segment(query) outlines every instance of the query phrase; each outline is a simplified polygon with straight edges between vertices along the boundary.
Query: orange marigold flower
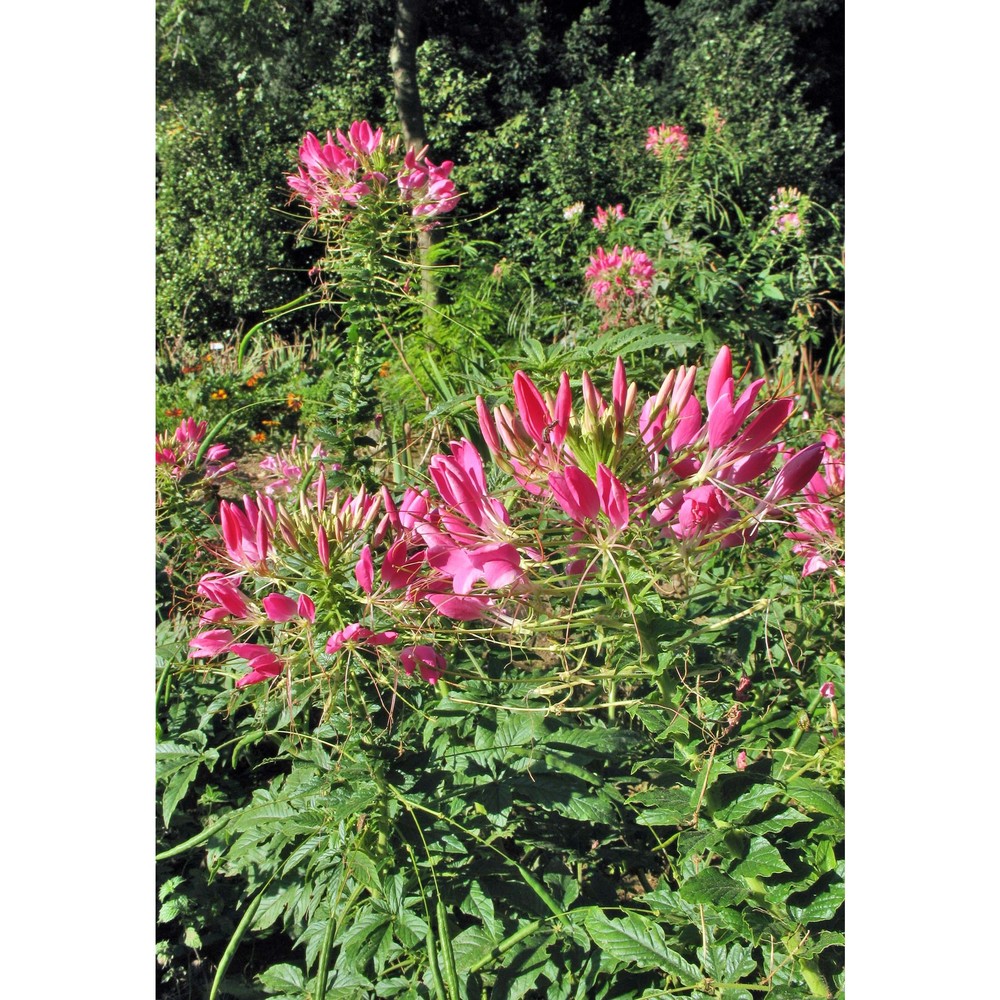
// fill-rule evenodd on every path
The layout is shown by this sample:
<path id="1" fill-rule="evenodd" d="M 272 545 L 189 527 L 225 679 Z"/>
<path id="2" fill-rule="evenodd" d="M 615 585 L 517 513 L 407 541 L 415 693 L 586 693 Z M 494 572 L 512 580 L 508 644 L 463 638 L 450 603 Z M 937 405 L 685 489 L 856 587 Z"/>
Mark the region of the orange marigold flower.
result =
<path id="1" fill-rule="evenodd" d="M 183 412 L 181 408 L 170 408 L 165 411 L 165 414 L 167 417 L 176 418 L 183 416 Z"/>
<path id="2" fill-rule="evenodd" d="M 223 387 L 214 391 L 210 395 L 210 400 L 217 401 L 228 399 L 228 393 Z"/>
<path id="3" fill-rule="evenodd" d="M 386 360 L 380 367 L 378 374 L 379 378 L 384 378 L 388 376 L 391 368 L 390 363 Z"/>
<path id="4" fill-rule="evenodd" d="M 303 397 L 297 394 L 289 392 L 286 400 L 288 408 L 294 411 L 300 411 L 302 406 Z"/>
<path id="5" fill-rule="evenodd" d="M 255 433 L 251 436 L 251 440 L 255 443 L 263 443 L 267 437 L 266 432 L 261 431 Z"/>

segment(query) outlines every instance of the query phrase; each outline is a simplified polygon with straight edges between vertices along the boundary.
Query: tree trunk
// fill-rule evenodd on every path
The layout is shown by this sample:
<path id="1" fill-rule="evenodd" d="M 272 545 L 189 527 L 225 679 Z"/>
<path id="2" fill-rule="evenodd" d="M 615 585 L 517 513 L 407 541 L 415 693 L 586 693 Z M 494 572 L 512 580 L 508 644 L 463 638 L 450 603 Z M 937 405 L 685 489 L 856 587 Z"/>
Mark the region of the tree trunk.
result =
<path id="1" fill-rule="evenodd" d="M 397 0 L 394 32 L 390 52 L 395 102 L 407 148 L 414 148 L 418 151 L 427 145 L 423 112 L 417 79 L 416 53 L 424 7 L 424 0 Z M 421 265 L 421 287 L 426 306 L 433 307 L 437 302 L 437 291 L 428 259 L 432 230 L 421 230 L 418 234 L 418 246 Z"/>

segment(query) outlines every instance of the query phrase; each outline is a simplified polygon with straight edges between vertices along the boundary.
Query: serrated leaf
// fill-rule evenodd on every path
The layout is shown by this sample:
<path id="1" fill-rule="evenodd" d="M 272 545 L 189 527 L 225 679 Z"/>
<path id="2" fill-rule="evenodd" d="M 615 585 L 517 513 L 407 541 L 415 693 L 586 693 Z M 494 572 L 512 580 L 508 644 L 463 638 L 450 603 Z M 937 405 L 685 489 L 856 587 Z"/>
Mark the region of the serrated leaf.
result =
<path id="1" fill-rule="evenodd" d="M 715 868 L 709 867 L 681 884 L 678 890 L 682 898 L 691 903 L 708 903 L 718 907 L 730 906 L 740 902 L 750 893 L 741 883 Z"/>
<path id="2" fill-rule="evenodd" d="M 200 937 L 194 927 L 189 926 L 185 928 L 183 939 L 185 946 L 194 950 L 201 949 L 203 945 Z"/>
<path id="3" fill-rule="evenodd" d="M 177 771 L 170 779 L 164 790 L 161 801 L 161 806 L 164 826 L 169 827 L 170 821 L 177 806 L 184 797 L 200 766 L 200 760 L 196 760 Z"/>
<path id="4" fill-rule="evenodd" d="M 809 821 L 809 817 L 798 810 L 789 808 L 775 815 L 742 827 L 744 831 L 753 835 L 762 835 L 779 832 L 801 822 Z"/>
<path id="5" fill-rule="evenodd" d="M 182 903 L 187 901 L 182 897 L 179 899 L 170 899 L 161 905 L 157 918 L 157 923 L 166 923 L 176 918 L 182 910 Z"/>
<path id="6" fill-rule="evenodd" d="M 712 978 L 719 982 L 736 983 L 755 972 L 757 964 L 748 949 L 737 943 L 729 945 L 715 943 L 697 950 L 706 973 Z"/>
<path id="7" fill-rule="evenodd" d="M 787 872 L 791 870 L 782 858 L 778 850 L 763 837 L 754 837 L 751 842 L 747 856 L 731 873 L 742 878 L 765 877 L 781 872 Z"/>
<path id="8" fill-rule="evenodd" d="M 826 921 L 832 919 L 843 904 L 845 896 L 845 887 L 842 881 L 834 884 L 803 908 L 790 906 L 789 911 L 794 918 L 804 924 Z"/>
<path id="9" fill-rule="evenodd" d="M 700 971 L 667 946 L 665 934 L 658 924 L 638 913 L 629 912 L 619 919 L 610 919 L 596 909 L 590 909 L 584 919 L 584 925 L 594 941 L 605 953 L 618 960 L 645 970 L 661 970 L 677 976 L 684 985 L 693 985 L 702 979 Z"/>
<path id="10" fill-rule="evenodd" d="M 837 798 L 823 785 L 818 781 L 802 778 L 798 778 L 788 782 L 787 791 L 789 796 L 809 811 L 821 812 L 825 815 L 840 819 L 844 818 L 844 808 Z"/>
<path id="11" fill-rule="evenodd" d="M 270 990 L 293 990 L 297 992 L 304 992 L 305 984 L 303 973 L 298 967 L 287 964 L 280 964 L 271 967 L 257 976 L 261 984 Z"/>
<path id="12" fill-rule="evenodd" d="M 775 785 L 767 783 L 754 785 L 726 807 L 716 812 L 716 817 L 732 824 L 740 824 L 754 812 L 764 809 L 773 798 L 782 793 L 782 789 Z"/>
<path id="13" fill-rule="evenodd" d="M 184 876 L 173 876 L 162 884 L 158 891 L 158 898 L 161 902 L 185 881 Z"/>
<path id="14" fill-rule="evenodd" d="M 650 806 L 639 812 L 635 820 L 637 824 L 647 826 L 676 826 L 692 816 L 693 808 L 691 803 L 692 789 L 675 788 L 671 789 L 656 789 L 644 794 L 651 796 Z"/>
<path id="15" fill-rule="evenodd" d="M 488 936 L 492 938 L 498 935 L 498 925 L 492 900 L 483 890 L 478 882 L 472 882 L 465 898 L 459 908 L 468 915 L 477 918 Z"/>
<path id="16" fill-rule="evenodd" d="M 498 942 L 499 938 L 486 932 L 482 926 L 471 926 L 452 937 L 451 942 L 457 970 L 464 973 L 491 952 Z M 547 928 L 539 928 L 539 932 L 549 933 Z"/>

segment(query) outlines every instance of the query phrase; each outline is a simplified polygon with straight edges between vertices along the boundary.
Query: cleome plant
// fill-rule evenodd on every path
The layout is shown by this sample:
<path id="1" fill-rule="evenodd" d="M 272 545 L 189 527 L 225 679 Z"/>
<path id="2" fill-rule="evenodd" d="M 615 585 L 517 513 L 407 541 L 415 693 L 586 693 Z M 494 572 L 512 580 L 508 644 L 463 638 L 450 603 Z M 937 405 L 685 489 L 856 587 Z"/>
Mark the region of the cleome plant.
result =
<path id="1" fill-rule="evenodd" d="M 190 415 L 157 436 L 159 525 L 171 526 L 171 579 L 158 624 L 159 930 L 157 953 L 163 996 L 331 998 L 759 998 L 842 997 L 844 988 L 843 423 L 761 363 L 761 352 L 689 329 L 691 357 L 678 362 L 666 304 L 680 293 L 661 276 L 685 269 L 666 244 L 680 231 L 652 223 L 659 242 L 637 240 L 645 226 L 620 204 L 599 207 L 578 248 L 591 262 L 579 283 L 591 306 L 565 340 L 528 352 L 511 342 L 492 344 L 494 371 L 407 418 L 408 448 L 393 447 L 391 403 L 373 370 L 405 357 L 406 323 L 425 332 L 450 312 L 420 277 L 432 265 L 419 235 L 461 205 L 452 170 L 357 120 L 344 132 L 305 136 L 288 183 L 322 249 L 313 276 L 324 304 L 337 301 L 354 384 L 354 419 L 334 442 L 303 418 L 289 444 L 251 455 L 235 454 Z M 645 148 L 662 166 L 663 186 L 648 202 L 669 197 L 693 219 L 680 171 L 700 162 L 699 143 L 676 124 L 649 127 Z M 753 245 L 776 265 L 811 207 L 801 193 L 783 189 L 763 215 Z M 461 302 L 454 275 L 435 294 Z"/>

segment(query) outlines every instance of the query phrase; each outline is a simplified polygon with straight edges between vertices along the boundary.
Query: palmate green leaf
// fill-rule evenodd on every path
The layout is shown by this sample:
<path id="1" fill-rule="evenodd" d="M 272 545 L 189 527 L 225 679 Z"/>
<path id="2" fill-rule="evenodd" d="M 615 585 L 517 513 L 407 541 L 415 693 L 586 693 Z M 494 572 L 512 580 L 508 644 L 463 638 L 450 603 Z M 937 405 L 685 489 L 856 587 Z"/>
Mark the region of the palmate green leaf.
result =
<path id="1" fill-rule="evenodd" d="M 749 893 L 745 886 L 716 868 L 711 867 L 703 870 L 681 884 L 678 890 L 682 898 L 691 903 L 711 904 L 718 907 L 725 907 L 734 905 L 746 898 Z"/>
<path id="2" fill-rule="evenodd" d="M 762 837 L 756 837 L 751 840 L 750 848 L 746 858 L 732 870 L 732 874 L 745 879 L 755 877 L 766 877 L 777 873 L 790 871 L 789 866 L 785 863 L 777 849 Z"/>
<path id="3" fill-rule="evenodd" d="M 389 914 L 382 912 L 369 910 L 362 913 L 348 925 L 338 939 L 340 946 L 336 964 L 337 969 L 349 970 L 362 972 L 367 963 L 375 954 L 387 934 L 391 937 L 391 919 Z"/>
<path id="4" fill-rule="evenodd" d="M 700 971 L 667 946 L 665 934 L 660 926 L 649 918 L 634 912 L 629 912 L 619 919 L 609 919 L 599 908 L 589 908 L 584 918 L 584 925 L 596 945 L 612 958 L 643 970 L 661 970 L 675 975 L 685 985 L 693 985 L 702 979 Z"/>

